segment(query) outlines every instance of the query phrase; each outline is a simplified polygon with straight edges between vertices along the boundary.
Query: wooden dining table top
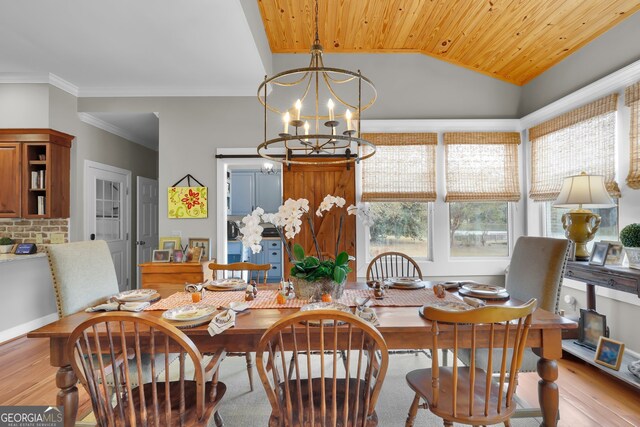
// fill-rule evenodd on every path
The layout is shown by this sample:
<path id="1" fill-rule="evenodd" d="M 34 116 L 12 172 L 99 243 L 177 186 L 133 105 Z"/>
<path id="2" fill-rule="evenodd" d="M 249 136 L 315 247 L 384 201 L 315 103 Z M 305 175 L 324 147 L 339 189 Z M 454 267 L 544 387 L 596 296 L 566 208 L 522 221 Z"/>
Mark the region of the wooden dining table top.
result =
<path id="1" fill-rule="evenodd" d="M 379 322 L 377 328 L 382 334 L 400 331 L 409 332 L 428 332 L 431 324 L 419 315 L 419 307 L 374 306 Z M 236 322 L 234 327 L 224 332 L 229 335 L 256 334 L 264 333 L 272 324 L 286 316 L 297 312 L 300 308 L 256 308 L 236 315 Z M 54 322 L 28 333 L 28 338 L 48 338 L 69 336 L 73 329 L 83 321 L 91 317 L 94 313 L 80 312 L 62 318 Z M 577 323 L 553 313 L 537 308 L 534 313 L 532 320 L 532 329 L 572 329 L 577 327 Z M 182 330 L 189 336 L 209 335 L 206 324 L 201 326 Z M 175 293 L 175 285 L 160 286 L 158 292 L 163 299 Z M 506 301 L 488 301 L 488 304 L 510 306 L 519 305 L 524 302 L 512 298 Z M 363 282 L 347 283 L 347 289 L 368 289 L 367 285 Z M 426 288 L 418 291 L 423 292 L 432 292 L 431 288 L 436 282 L 426 281 Z M 153 316 L 161 317 L 163 310 L 143 311 Z M 267 289 L 274 289 L 276 285 L 268 285 Z"/>

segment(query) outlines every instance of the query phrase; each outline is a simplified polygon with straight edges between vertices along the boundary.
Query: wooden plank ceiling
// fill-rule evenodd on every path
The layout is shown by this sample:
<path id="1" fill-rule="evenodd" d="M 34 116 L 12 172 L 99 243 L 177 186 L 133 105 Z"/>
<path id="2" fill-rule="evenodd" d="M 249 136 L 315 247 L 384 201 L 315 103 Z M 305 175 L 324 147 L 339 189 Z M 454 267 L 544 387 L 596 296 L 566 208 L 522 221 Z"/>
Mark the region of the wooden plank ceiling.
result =
<path id="1" fill-rule="evenodd" d="M 327 53 L 422 53 L 519 85 L 525 84 L 621 21 L 640 9 L 640 1 L 636 0 L 319 0 L 319 31 L 321 43 Z M 273 53 L 307 53 L 313 40 L 314 18 L 314 0 L 258 0 L 267 36 Z"/>

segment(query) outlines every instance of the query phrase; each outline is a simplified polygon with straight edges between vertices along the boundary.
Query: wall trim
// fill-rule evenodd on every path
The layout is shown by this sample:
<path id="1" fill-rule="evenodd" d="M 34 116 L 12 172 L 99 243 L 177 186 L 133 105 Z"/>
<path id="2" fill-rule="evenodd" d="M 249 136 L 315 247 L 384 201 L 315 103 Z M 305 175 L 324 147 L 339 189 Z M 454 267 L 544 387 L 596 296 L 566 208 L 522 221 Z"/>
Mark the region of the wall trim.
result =
<path id="1" fill-rule="evenodd" d="M 520 119 L 424 119 L 398 120 L 394 119 L 392 120 L 361 120 L 362 132 L 431 132 L 466 131 L 522 131 Z"/>
<path id="2" fill-rule="evenodd" d="M 59 319 L 58 314 L 55 312 L 48 315 L 16 326 L 0 332 L 0 344 L 25 334 L 55 321 Z"/>
<path id="3" fill-rule="evenodd" d="M 67 81 L 52 73 L 0 73 L 0 84 L 49 84 L 58 88 L 78 98 L 78 87 Z"/>
<path id="4" fill-rule="evenodd" d="M 635 62 L 612 73 L 560 99 L 525 116 L 520 119 L 521 125 L 525 129 L 552 118 L 569 110 L 588 103 L 603 96 L 623 89 L 627 86 L 640 80 L 640 60 Z"/>
<path id="5" fill-rule="evenodd" d="M 113 87 L 109 88 L 101 87 L 88 87 L 80 89 L 77 96 L 82 98 L 85 97 L 212 97 L 216 96 L 243 97 L 256 97 L 256 86 L 221 86 L 195 87 L 152 87 L 148 88 L 134 87 Z"/>
<path id="6" fill-rule="evenodd" d="M 139 138 L 126 130 L 105 121 L 90 113 L 80 112 L 78 114 L 79 119 L 83 122 L 118 136 L 127 140 L 138 144 L 157 152 L 159 149 L 155 144 L 142 138 Z"/>

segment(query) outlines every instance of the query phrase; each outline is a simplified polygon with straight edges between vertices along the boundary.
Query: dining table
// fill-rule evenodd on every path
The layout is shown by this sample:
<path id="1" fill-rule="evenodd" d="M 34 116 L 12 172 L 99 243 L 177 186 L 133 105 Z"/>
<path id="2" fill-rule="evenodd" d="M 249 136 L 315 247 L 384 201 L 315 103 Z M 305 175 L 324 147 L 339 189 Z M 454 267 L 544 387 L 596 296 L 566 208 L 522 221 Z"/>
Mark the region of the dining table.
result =
<path id="1" fill-rule="evenodd" d="M 378 320 L 377 328 L 384 338 L 389 350 L 432 349 L 433 345 L 431 322 L 420 316 L 419 311 L 425 300 L 434 296 L 433 287 L 437 282 L 425 281 L 425 288 L 417 290 L 396 290 L 395 295 L 400 295 L 399 303 L 394 304 L 393 295 L 389 293 L 381 300 L 372 299 Z M 558 386 L 555 382 L 558 376 L 557 360 L 562 357 L 562 330 L 578 328 L 576 323 L 551 312 L 538 308 L 533 314 L 526 345 L 540 357 L 537 367 L 539 404 L 542 411 L 542 426 L 557 426 L 559 395 Z M 235 326 L 213 336 L 207 331 L 207 324 L 182 330 L 195 344 L 201 353 L 213 353 L 222 347 L 228 352 L 254 352 L 260 339 L 267 329 L 277 321 L 300 310 L 300 305 L 289 302 L 281 306 L 270 304 L 258 304 L 246 312 L 236 316 Z M 65 350 L 67 340 L 76 327 L 96 314 L 82 311 L 68 316 L 28 333 L 28 338 L 44 338 L 50 341 L 50 364 L 58 369 L 55 380 L 58 388 L 57 405 L 63 407 L 65 427 L 75 426 L 78 407 L 78 379 L 70 365 L 70 360 Z M 160 286 L 157 290 L 162 298 L 156 307 L 168 307 L 162 301 L 188 301 L 186 293 L 176 294 L 175 286 Z M 365 282 L 347 283 L 345 294 L 374 295 Z M 451 331 L 444 329 L 439 332 L 438 345 L 443 349 L 452 348 L 454 336 Z M 205 291 L 203 303 L 216 300 L 232 293 Z M 488 304 L 496 304 L 509 306 L 520 305 L 522 301 L 512 298 L 507 300 L 488 301 Z M 163 310 L 152 307 L 145 313 L 158 317 L 162 316 Z M 476 347 L 487 347 L 489 342 L 488 337 L 476 343 Z M 462 298 L 455 289 L 449 291 L 448 297 Z M 274 291 L 273 287 L 261 288 L 259 295 Z M 241 299 L 244 292 L 236 292 Z"/>

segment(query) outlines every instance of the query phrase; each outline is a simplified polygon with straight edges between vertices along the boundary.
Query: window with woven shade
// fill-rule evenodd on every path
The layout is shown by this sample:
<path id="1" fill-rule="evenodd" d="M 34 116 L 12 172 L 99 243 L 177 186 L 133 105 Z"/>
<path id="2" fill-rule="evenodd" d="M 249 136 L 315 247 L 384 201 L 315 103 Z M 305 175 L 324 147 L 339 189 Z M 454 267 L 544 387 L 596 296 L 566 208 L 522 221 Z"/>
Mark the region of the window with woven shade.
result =
<path id="1" fill-rule="evenodd" d="M 626 180 L 628 187 L 635 189 L 640 189 L 640 81 L 626 88 L 625 93 L 625 105 L 629 107 L 631 111 L 630 142 L 630 166 L 629 173 Z"/>
<path id="2" fill-rule="evenodd" d="M 529 195 L 534 201 L 548 201 L 555 200 L 559 194 L 563 179 L 568 176 L 577 175 L 584 171 L 588 174 L 604 176 L 607 189 L 611 197 L 620 197 L 620 191 L 615 178 L 615 124 L 617 104 L 617 94 L 612 94 L 537 125 L 529 129 L 529 139 L 531 143 L 531 187 Z"/>
<path id="3" fill-rule="evenodd" d="M 371 133 L 363 134 L 363 138 L 375 144 L 377 150 L 374 156 L 362 163 L 362 194 L 361 201 L 366 202 L 401 202 L 405 201 L 424 202 L 436 201 L 436 155 L 437 133 Z"/>
<path id="4" fill-rule="evenodd" d="M 520 134 L 516 132 L 456 132 L 444 134 L 446 176 L 446 202 L 518 201 L 521 195 L 519 182 L 518 149 L 520 142 Z"/>

